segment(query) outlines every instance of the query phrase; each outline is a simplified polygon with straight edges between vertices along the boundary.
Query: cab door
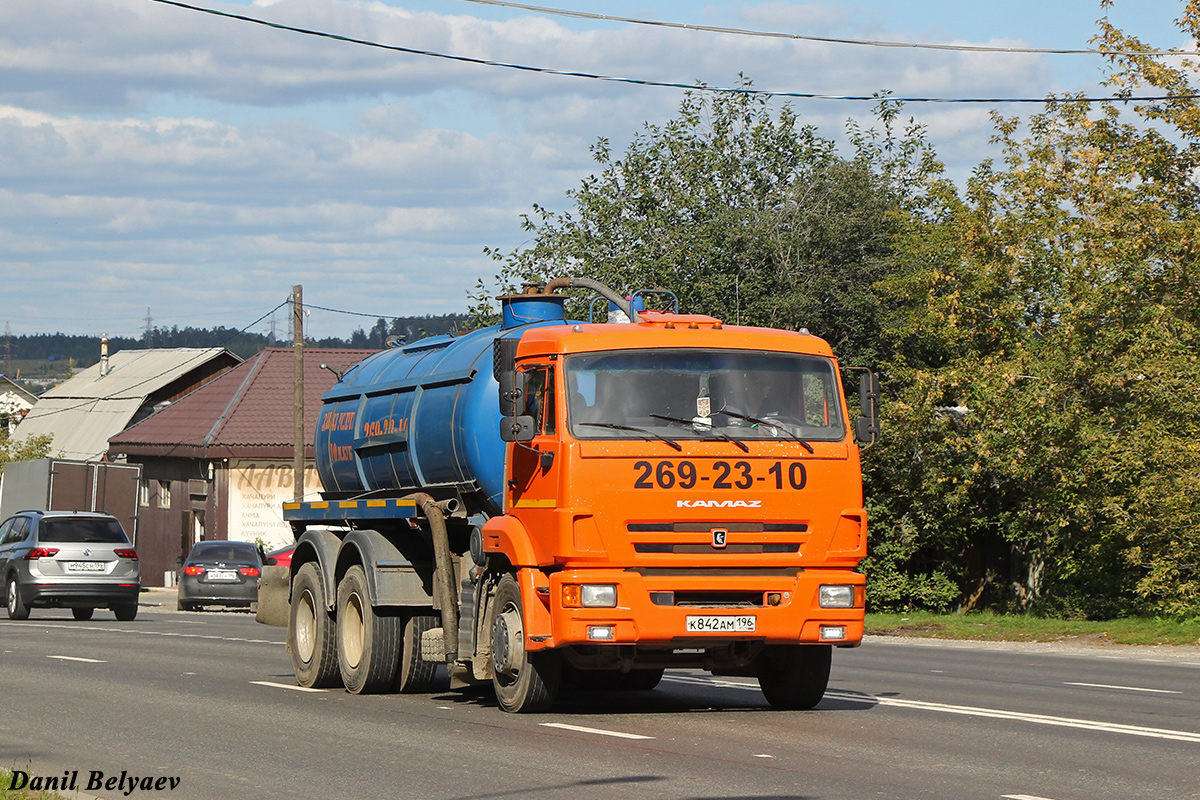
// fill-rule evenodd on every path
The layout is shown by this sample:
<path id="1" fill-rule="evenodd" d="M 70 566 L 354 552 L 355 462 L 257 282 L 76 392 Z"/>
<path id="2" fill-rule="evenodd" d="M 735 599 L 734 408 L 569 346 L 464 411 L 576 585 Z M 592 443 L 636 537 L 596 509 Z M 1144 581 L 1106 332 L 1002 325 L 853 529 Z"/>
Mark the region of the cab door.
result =
<path id="1" fill-rule="evenodd" d="M 533 418 L 534 437 L 526 442 L 513 442 L 511 449 L 508 512 L 519 518 L 529 531 L 546 531 L 555 524 L 555 512 L 560 503 L 560 443 L 557 432 L 560 413 L 556 383 L 556 371 L 553 364 L 535 364 L 521 367 L 528 380 L 523 413 Z"/>

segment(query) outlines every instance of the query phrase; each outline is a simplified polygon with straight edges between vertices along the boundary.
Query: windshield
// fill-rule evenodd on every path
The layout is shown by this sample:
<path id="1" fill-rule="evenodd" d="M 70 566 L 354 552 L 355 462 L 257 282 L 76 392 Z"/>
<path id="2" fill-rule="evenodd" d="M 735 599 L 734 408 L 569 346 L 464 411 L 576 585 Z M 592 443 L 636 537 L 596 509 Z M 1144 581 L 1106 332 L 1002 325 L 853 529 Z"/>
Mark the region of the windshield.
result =
<path id="1" fill-rule="evenodd" d="M 845 427 L 832 360 L 823 357 L 755 351 L 638 350 L 571 355 L 565 361 L 571 435 L 582 439 L 643 438 L 636 431 L 673 439 L 785 439 L 807 441 L 832 441 L 844 439 Z"/>

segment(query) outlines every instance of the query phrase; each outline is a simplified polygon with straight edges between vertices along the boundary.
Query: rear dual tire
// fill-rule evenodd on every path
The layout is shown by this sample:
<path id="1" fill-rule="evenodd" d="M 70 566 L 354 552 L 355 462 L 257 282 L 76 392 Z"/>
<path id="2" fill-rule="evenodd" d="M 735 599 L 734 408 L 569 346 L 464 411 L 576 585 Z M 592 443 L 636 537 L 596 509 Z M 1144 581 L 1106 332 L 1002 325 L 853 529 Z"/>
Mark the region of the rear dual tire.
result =
<path id="1" fill-rule="evenodd" d="M 396 676 L 404 629 L 404 619 L 399 616 L 382 614 L 372 606 L 363 569 L 356 564 L 347 570 L 338 587 L 338 604 L 337 647 L 339 671 L 346 690 L 354 694 L 378 693 L 391 689 Z"/>
<path id="2" fill-rule="evenodd" d="M 289 622 L 292 661 L 298 685 L 308 688 L 329 688 L 337 685 L 340 680 L 337 651 L 337 625 L 326 604 L 324 586 L 320 569 L 315 563 L 309 562 L 300 567 L 293 582 Z"/>

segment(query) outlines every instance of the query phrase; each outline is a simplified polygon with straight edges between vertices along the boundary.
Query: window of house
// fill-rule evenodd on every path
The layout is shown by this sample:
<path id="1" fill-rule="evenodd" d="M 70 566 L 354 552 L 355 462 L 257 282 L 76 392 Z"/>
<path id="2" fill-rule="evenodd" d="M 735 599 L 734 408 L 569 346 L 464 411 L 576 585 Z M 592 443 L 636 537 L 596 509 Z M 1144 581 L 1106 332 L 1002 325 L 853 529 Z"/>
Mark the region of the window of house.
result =
<path id="1" fill-rule="evenodd" d="M 160 508 L 170 508 L 171 504 L 171 495 L 170 482 L 161 480 L 158 483 L 158 504 Z"/>

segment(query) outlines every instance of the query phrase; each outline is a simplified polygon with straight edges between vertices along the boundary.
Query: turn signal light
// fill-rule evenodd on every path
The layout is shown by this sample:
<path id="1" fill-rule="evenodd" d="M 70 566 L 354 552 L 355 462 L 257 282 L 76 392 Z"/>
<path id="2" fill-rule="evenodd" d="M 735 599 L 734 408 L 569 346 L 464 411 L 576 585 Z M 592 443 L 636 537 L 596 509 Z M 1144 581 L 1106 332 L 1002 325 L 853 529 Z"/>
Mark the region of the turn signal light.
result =
<path id="1" fill-rule="evenodd" d="M 34 560 L 42 558 L 49 558 L 55 556 L 59 551 L 58 549 L 50 548 L 34 548 L 27 553 L 24 560 Z"/>
<path id="2" fill-rule="evenodd" d="M 185 575 L 193 576 L 203 574 L 206 569 L 202 566 L 190 565 L 184 567 L 183 571 Z"/>
<path id="3" fill-rule="evenodd" d="M 259 568 L 255 567 L 243 567 L 239 568 L 239 572 L 243 575 L 249 577 L 257 577 L 260 573 Z"/>

